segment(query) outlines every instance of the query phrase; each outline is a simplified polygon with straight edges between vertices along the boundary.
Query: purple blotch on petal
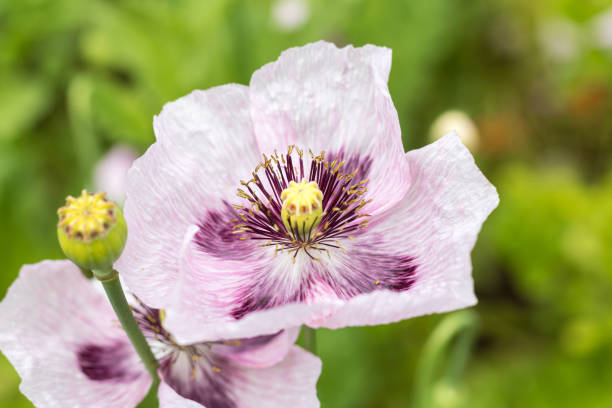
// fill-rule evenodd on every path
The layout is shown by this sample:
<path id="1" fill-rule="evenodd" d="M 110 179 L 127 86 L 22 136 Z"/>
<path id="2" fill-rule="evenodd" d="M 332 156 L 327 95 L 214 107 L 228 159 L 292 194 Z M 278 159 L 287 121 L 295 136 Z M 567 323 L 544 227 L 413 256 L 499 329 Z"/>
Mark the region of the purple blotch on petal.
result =
<path id="1" fill-rule="evenodd" d="M 231 366 L 224 357 L 210 355 L 191 362 L 191 368 L 184 363 L 177 365 L 176 356 L 170 356 L 160 362 L 160 370 L 165 382 L 173 388 L 175 392 L 183 397 L 197 402 L 208 408 L 236 408 L 237 406 L 231 394 L 230 388 L 233 371 Z"/>
<path id="2" fill-rule="evenodd" d="M 88 344 L 80 346 L 77 352 L 77 358 L 80 369 L 90 380 L 97 381 L 104 381 L 127 382 L 132 381 L 142 374 L 128 369 L 132 361 L 130 346 L 123 342 L 118 342 L 110 345 L 104 345 Z"/>
<path id="3" fill-rule="evenodd" d="M 347 155 L 342 149 L 336 153 L 327 153 L 327 160 L 331 162 L 331 161 L 335 160 L 340 162 L 345 161 L 342 167 L 344 173 L 351 173 L 357 170 L 356 177 L 357 180 L 362 180 L 367 178 L 369 174 L 372 163 L 372 158 L 369 156 L 361 156 L 358 154 Z"/>
<path id="4" fill-rule="evenodd" d="M 246 297 L 242 301 L 239 306 L 235 307 L 231 312 L 232 317 L 238 320 L 242 318 L 246 315 L 252 312 L 259 310 L 264 310 L 276 306 L 275 302 L 273 302 L 271 297 L 266 295 L 262 296 L 256 296 L 255 294 L 251 294 Z"/>
<path id="5" fill-rule="evenodd" d="M 264 270 L 257 273 L 261 278 L 255 280 L 257 283 L 247 288 L 241 297 L 243 301 L 231 311 L 231 316 L 238 320 L 250 313 L 255 311 L 268 309 L 285 304 L 306 301 L 313 283 L 314 276 L 311 273 L 303 277 L 301 283 L 296 289 L 289 292 L 285 292 L 282 286 L 272 278 L 266 275 L 266 271 Z"/>
<path id="6" fill-rule="evenodd" d="M 283 332 L 282 330 L 274 334 L 268 335 L 261 335 L 256 337 L 240 339 L 238 344 L 231 347 L 234 352 L 243 352 L 248 351 L 255 348 L 259 348 L 264 345 L 268 343 Z"/>
<path id="7" fill-rule="evenodd" d="M 254 311 L 263 310 L 290 303 L 303 302 L 308 298 L 312 287 L 322 283 L 329 286 L 340 299 L 347 300 L 355 296 L 382 289 L 386 289 L 394 291 L 404 291 L 410 289 L 417 280 L 417 271 L 418 267 L 414 257 L 405 255 L 393 255 L 357 250 L 349 258 L 350 263 L 335 268 L 331 270 L 321 264 L 313 263 L 313 267 L 304 277 L 298 288 L 288 293 L 284 293 L 281 286 L 270 279 L 262 278 L 244 292 L 241 303 L 231 311 L 231 316 L 238 320 Z"/>
<path id="8" fill-rule="evenodd" d="M 360 294 L 369 293 L 378 289 L 386 289 L 394 291 L 404 291 L 410 289 L 417 280 L 417 271 L 418 267 L 413 256 L 384 254 L 355 250 L 350 257 L 350 263 L 335 271 L 333 275 L 329 271 L 322 268 L 318 271 L 318 275 L 332 288 L 338 297 L 347 300 Z"/>
<path id="9" fill-rule="evenodd" d="M 171 336 L 166 330 L 162 323 L 161 313 L 159 309 L 149 307 L 136 296 L 132 295 L 139 306 L 134 306 L 131 308 L 138 325 L 146 338 L 157 339 L 162 339 L 166 341 L 170 341 Z"/>
<path id="10" fill-rule="evenodd" d="M 229 204 L 225 203 L 225 209 L 222 211 L 210 210 L 199 224 L 199 229 L 194 238 L 194 240 L 199 249 L 215 257 L 233 260 L 243 260 L 248 258 L 252 255 L 253 244 L 239 239 L 240 235 L 234 232 L 232 220 L 236 218 L 237 214 Z"/>

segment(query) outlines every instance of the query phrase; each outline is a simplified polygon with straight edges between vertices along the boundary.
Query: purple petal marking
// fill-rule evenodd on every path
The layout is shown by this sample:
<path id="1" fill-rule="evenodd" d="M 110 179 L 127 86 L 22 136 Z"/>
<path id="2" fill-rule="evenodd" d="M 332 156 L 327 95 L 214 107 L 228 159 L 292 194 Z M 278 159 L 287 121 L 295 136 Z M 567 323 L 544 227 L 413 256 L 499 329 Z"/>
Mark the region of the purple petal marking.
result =
<path id="1" fill-rule="evenodd" d="M 146 338 L 153 339 L 171 344 L 172 344 L 170 332 L 168 333 L 162 323 L 161 313 L 159 309 L 149 307 L 136 296 L 132 295 L 134 298 L 138 305 L 131 308 L 138 325 Z"/>
<path id="2" fill-rule="evenodd" d="M 236 213 L 230 205 L 225 203 L 225 211 L 209 211 L 199 225 L 199 229 L 194 238 L 195 242 L 200 249 L 205 252 L 216 257 L 234 260 L 243 260 L 248 258 L 252 255 L 253 244 L 244 240 L 240 240 L 240 235 L 234 232 L 232 220 L 237 217 Z"/>
<path id="3" fill-rule="evenodd" d="M 235 373 L 231 366 L 225 358 L 213 355 L 203 356 L 197 360 L 190 359 L 191 368 L 184 362 L 179 364 L 176 357 L 185 359 L 185 355 L 181 357 L 175 354 L 161 361 L 160 368 L 164 381 L 183 397 L 197 402 L 208 408 L 236 408 L 237 406 L 231 394 L 231 378 Z"/>
<path id="4" fill-rule="evenodd" d="M 371 292 L 375 290 L 386 289 L 394 291 L 404 291 L 410 289 L 417 280 L 417 265 L 414 257 L 402 255 L 392 255 L 370 251 L 355 251 L 350 254 L 350 263 L 329 269 L 313 261 L 313 269 L 306 273 L 299 288 L 291 292 L 285 292 L 281 283 L 264 278 L 255 280 L 255 284 L 245 290 L 241 303 L 231 311 L 231 315 L 238 320 L 252 312 L 294 302 L 304 302 L 307 298 L 312 287 L 322 283 L 330 287 L 340 299 L 347 300 L 355 296 Z"/>
<path id="5" fill-rule="evenodd" d="M 286 291 L 283 284 L 268 276 L 265 270 L 257 272 L 258 278 L 253 280 L 257 283 L 245 289 L 241 297 L 242 302 L 231 311 L 231 315 L 237 320 L 254 311 L 263 310 L 290 303 L 299 302 L 305 302 L 314 283 L 314 274 L 304 274 L 301 282 L 296 289 L 290 292 Z"/>
<path id="6" fill-rule="evenodd" d="M 342 149 L 336 153 L 328 153 L 327 156 L 330 162 L 335 160 L 339 162 L 344 161 L 343 170 L 346 173 L 351 173 L 358 169 L 355 179 L 359 180 L 363 180 L 367 178 L 369 174 L 372 163 L 372 158 L 369 156 L 361 157 L 360 155 L 356 154 L 347 155 Z"/>
<path id="7" fill-rule="evenodd" d="M 134 380 L 143 373 L 130 370 L 130 366 L 134 361 L 130 359 L 131 353 L 128 343 L 118 342 L 110 345 L 87 344 L 80 346 L 77 352 L 77 360 L 82 372 L 91 380 L 96 381 L 129 382 Z"/>
<path id="8" fill-rule="evenodd" d="M 234 352 L 244 352 L 249 351 L 253 349 L 259 348 L 273 340 L 276 337 L 283 333 L 283 330 L 282 330 L 274 334 L 268 335 L 262 335 L 250 338 L 245 338 L 239 340 L 238 344 L 230 346 Z"/>
<path id="9" fill-rule="evenodd" d="M 417 272 L 418 266 L 415 262 L 415 258 L 410 256 L 382 254 L 372 251 L 361 251 L 357 249 L 350 253 L 350 263 L 344 265 L 333 272 L 320 267 L 317 274 L 325 283 L 331 287 L 339 298 L 347 300 L 360 294 L 369 293 L 378 289 L 386 289 L 394 291 L 404 291 L 410 289 L 417 280 Z"/>

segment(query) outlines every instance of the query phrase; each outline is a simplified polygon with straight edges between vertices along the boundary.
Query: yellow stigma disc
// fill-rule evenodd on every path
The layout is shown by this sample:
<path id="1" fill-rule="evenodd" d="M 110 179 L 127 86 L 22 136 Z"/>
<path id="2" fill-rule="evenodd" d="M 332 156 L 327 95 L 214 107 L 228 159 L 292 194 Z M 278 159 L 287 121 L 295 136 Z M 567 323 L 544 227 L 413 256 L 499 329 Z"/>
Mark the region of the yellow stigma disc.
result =
<path id="1" fill-rule="evenodd" d="M 322 201 L 323 195 L 316 182 L 308 182 L 304 179 L 300 182 L 290 181 L 289 187 L 282 191 L 281 198 L 283 201 L 281 216 L 284 224 L 288 231 L 295 233 L 299 235 L 296 239 L 303 238 L 314 228 L 320 223 L 322 212 Z"/>
<path id="2" fill-rule="evenodd" d="M 66 205 L 57 210 L 59 217 L 58 228 L 61 228 L 69 238 L 82 240 L 84 242 L 88 242 L 93 239 L 104 237 L 109 228 L 115 224 L 116 220 L 115 214 L 116 204 L 107 200 L 104 193 L 89 194 L 86 190 L 83 190 L 81 195 L 76 198 L 70 196 L 66 198 Z"/>

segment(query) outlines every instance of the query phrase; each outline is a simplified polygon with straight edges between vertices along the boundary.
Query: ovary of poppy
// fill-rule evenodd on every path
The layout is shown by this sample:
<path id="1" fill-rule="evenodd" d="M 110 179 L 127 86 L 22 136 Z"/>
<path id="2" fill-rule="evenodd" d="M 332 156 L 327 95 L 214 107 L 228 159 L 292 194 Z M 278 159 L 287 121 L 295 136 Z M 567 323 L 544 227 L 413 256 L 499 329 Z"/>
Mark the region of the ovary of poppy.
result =
<path id="1" fill-rule="evenodd" d="M 167 309 L 167 324 L 181 342 L 232 337 L 256 336 L 299 325 L 334 328 L 386 323 L 425 314 L 452 310 L 475 304 L 470 255 L 482 223 L 499 202 L 496 190 L 485 178 L 456 134 L 449 134 L 431 145 L 404 153 L 398 117 L 386 85 L 391 65 L 391 50 L 374 46 L 337 48 L 332 44 L 320 42 L 284 51 L 278 60 L 255 71 L 248 86 L 232 84 L 192 93 L 166 105 L 153 122 L 157 140 L 129 171 L 125 212 L 130 232 L 126 248 L 116 267 L 135 293 L 152 306 Z M 321 194 L 321 211 L 304 234 L 283 218 L 284 193 L 294 182 L 314 185 Z"/>

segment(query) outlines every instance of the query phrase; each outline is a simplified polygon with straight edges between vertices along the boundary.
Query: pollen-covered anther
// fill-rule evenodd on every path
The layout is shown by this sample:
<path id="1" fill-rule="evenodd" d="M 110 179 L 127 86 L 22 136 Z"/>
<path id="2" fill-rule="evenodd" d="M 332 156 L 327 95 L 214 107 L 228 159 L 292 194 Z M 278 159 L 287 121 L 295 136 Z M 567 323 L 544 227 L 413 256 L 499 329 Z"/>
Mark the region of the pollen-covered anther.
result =
<path id="1" fill-rule="evenodd" d="M 282 220 L 285 226 L 295 239 L 305 240 L 310 234 L 313 229 L 320 223 L 323 212 L 322 206 L 323 194 L 315 181 L 308 182 L 304 179 L 300 182 L 290 181 L 288 187 L 282 191 L 280 198 L 283 201 L 281 214 Z"/>
<path id="2" fill-rule="evenodd" d="M 72 239 L 76 238 L 85 242 L 105 236 L 110 227 L 116 222 L 115 213 L 115 209 L 116 205 L 106 199 L 105 193 L 88 194 L 85 189 L 77 199 L 71 196 L 67 197 L 65 206 L 58 209 L 59 220 L 58 227 L 64 230 L 68 237 Z"/>

